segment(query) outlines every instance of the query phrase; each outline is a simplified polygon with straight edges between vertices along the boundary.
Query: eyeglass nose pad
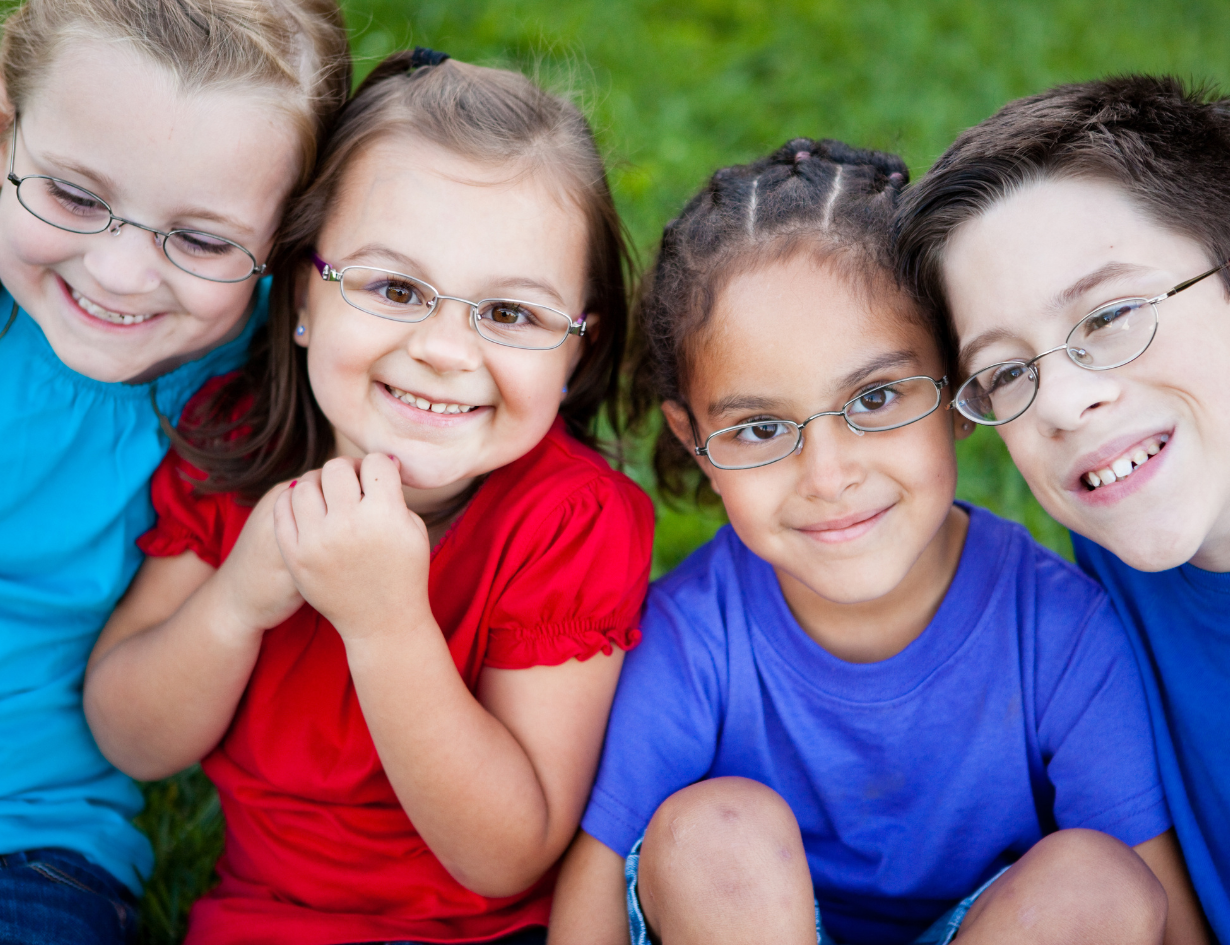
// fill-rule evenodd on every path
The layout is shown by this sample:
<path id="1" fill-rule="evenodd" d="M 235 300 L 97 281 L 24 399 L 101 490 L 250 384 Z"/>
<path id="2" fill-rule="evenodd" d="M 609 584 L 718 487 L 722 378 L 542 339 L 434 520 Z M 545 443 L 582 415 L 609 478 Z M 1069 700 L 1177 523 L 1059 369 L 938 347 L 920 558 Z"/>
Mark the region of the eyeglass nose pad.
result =
<path id="1" fill-rule="evenodd" d="M 108 231 L 113 235 L 117 235 L 120 231 L 125 222 L 122 221 L 114 221 Z"/>
<path id="2" fill-rule="evenodd" d="M 849 430 L 857 436 L 864 436 L 865 431 L 860 430 L 855 427 L 847 420 L 847 426 Z"/>

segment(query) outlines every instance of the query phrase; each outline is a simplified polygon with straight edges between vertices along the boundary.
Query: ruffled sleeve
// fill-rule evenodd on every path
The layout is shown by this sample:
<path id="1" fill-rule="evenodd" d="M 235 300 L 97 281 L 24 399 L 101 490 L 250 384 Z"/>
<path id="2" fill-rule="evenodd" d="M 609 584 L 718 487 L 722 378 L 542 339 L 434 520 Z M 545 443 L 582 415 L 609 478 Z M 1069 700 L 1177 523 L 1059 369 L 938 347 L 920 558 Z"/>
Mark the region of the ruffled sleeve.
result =
<path id="1" fill-rule="evenodd" d="M 585 660 L 600 652 L 611 654 L 613 646 L 628 651 L 640 641 L 639 617 L 649 578 L 653 530 L 653 507 L 647 496 L 627 478 L 614 475 L 597 478 L 566 497 L 544 515 L 525 539 L 519 557 L 525 562 L 503 590 L 491 614 L 485 666 L 515 670 L 537 665 L 557 665 L 573 658 Z"/>
<path id="2" fill-rule="evenodd" d="M 203 561 L 215 568 L 220 566 L 234 541 L 235 525 L 241 526 L 249 510 L 237 507 L 230 494 L 197 494 L 196 485 L 207 477 L 204 472 L 184 459 L 172 448 L 157 469 L 151 481 L 151 498 L 157 517 L 154 527 L 139 538 L 137 544 L 148 556 L 169 557 L 192 551 Z M 187 428 L 199 407 L 229 377 L 212 379 L 185 407 L 179 428 Z"/>

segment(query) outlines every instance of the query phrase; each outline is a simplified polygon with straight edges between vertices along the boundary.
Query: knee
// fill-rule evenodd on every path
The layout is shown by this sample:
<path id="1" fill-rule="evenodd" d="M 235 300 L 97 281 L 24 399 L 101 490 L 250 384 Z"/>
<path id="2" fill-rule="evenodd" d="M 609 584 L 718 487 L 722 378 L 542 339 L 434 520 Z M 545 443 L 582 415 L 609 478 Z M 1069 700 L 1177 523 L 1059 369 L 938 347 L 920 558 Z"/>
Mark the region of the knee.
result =
<path id="1" fill-rule="evenodd" d="M 776 792 L 762 784 L 744 778 L 726 777 L 699 782 L 672 795 L 659 807 L 646 830 L 640 865 L 641 879 L 660 888 L 687 886 L 696 894 L 698 885 L 705 887 L 705 895 L 726 898 L 755 895 L 762 885 L 771 885 L 790 873 L 807 872 L 806 858 L 798 825 L 788 804 Z"/>
<path id="2" fill-rule="evenodd" d="M 1058 896 L 1060 887 L 1076 895 L 1074 921 L 1090 933 L 1110 934 L 1117 942 L 1161 942 L 1167 915 L 1167 898 L 1164 889 L 1149 867 L 1132 849 L 1113 837 L 1094 830 L 1068 829 L 1051 834 L 1039 842 L 1028 854 L 1036 868 L 1051 879 L 1046 883 Z"/>

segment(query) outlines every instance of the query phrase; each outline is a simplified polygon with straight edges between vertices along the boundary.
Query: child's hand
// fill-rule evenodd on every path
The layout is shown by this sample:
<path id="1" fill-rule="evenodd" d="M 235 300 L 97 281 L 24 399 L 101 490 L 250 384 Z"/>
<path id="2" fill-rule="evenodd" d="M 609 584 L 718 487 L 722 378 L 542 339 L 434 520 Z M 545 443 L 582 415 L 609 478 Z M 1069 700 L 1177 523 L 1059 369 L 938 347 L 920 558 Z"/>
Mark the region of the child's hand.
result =
<path id="1" fill-rule="evenodd" d="M 264 631 L 284 622 L 303 605 L 303 600 L 280 552 L 274 530 L 274 510 L 279 497 L 290 491 L 288 483 L 281 483 L 262 497 L 249 516 L 233 549 L 220 568 L 217 577 L 228 586 L 227 599 L 233 602 L 240 626 L 246 629 Z"/>
<path id="2" fill-rule="evenodd" d="M 317 473 L 308 474 L 278 499 L 274 523 L 281 553 L 303 597 L 333 624 L 346 642 L 433 622 L 426 592 L 431 546 L 423 521 L 406 507 L 397 463 L 384 454 L 369 454 L 360 462 L 347 458 L 332 459 Z"/>

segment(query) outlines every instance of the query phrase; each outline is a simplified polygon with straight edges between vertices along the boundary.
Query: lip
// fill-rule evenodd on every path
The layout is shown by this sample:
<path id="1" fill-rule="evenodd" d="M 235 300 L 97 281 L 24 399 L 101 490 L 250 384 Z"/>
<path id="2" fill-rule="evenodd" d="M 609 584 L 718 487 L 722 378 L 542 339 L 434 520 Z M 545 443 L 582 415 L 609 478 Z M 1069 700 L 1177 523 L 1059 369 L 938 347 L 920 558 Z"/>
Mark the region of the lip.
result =
<path id="1" fill-rule="evenodd" d="M 76 314 L 88 325 L 96 330 L 130 333 L 147 328 L 159 321 L 165 313 L 161 312 L 152 315 L 137 323 L 129 325 L 117 324 L 95 316 L 88 312 L 78 304 L 72 296 L 73 289 L 62 277 L 57 274 L 56 279 L 65 302 L 72 312 Z M 121 312 L 108 306 L 103 306 L 111 311 L 115 311 L 119 314 L 137 314 L 128 312 Z"/>
<path id="2" fill-rule="evenodd" d="M 1174 433 L 1171 432 L 1166 446 L 1141 466 L 1134 469 L 1127 478 L 1103 485 L 1091 490 L 1079 482 L 1069 491 L 1074 493 L 1079 501 L 1088 506 L 1097 508 L 1112 505 L 1125 499 L 1144 488 L 1161 470 L 1175 441 Z M 1129 442 L 1124 450 L 1135 444 Z M 1122 451 L 1110 454 L 1117 457 Z"/>
<path id="3" fill-rule="evenodd" d="M 490 411 L 490 406 L 475 406 L 467 413 L 448 414 L 444 413 L 436 413 L 406 404 L 391 394 L 385 381 L 374 381 L 379 395 L 389 407 L 399 415 L 419 425 L 441 428 L 453 428 L 461 426 Z"/>
<path id="4" fill-rule="evenodd" d="M 858 512 L 817 524 L 798 528 L 802 532 L 812 539 L 827 544 L 839 544 L 856 540 L 870 532 L 882 521 L 893 506 L 890 505 L 871 512 L 865 511 Z"/>

